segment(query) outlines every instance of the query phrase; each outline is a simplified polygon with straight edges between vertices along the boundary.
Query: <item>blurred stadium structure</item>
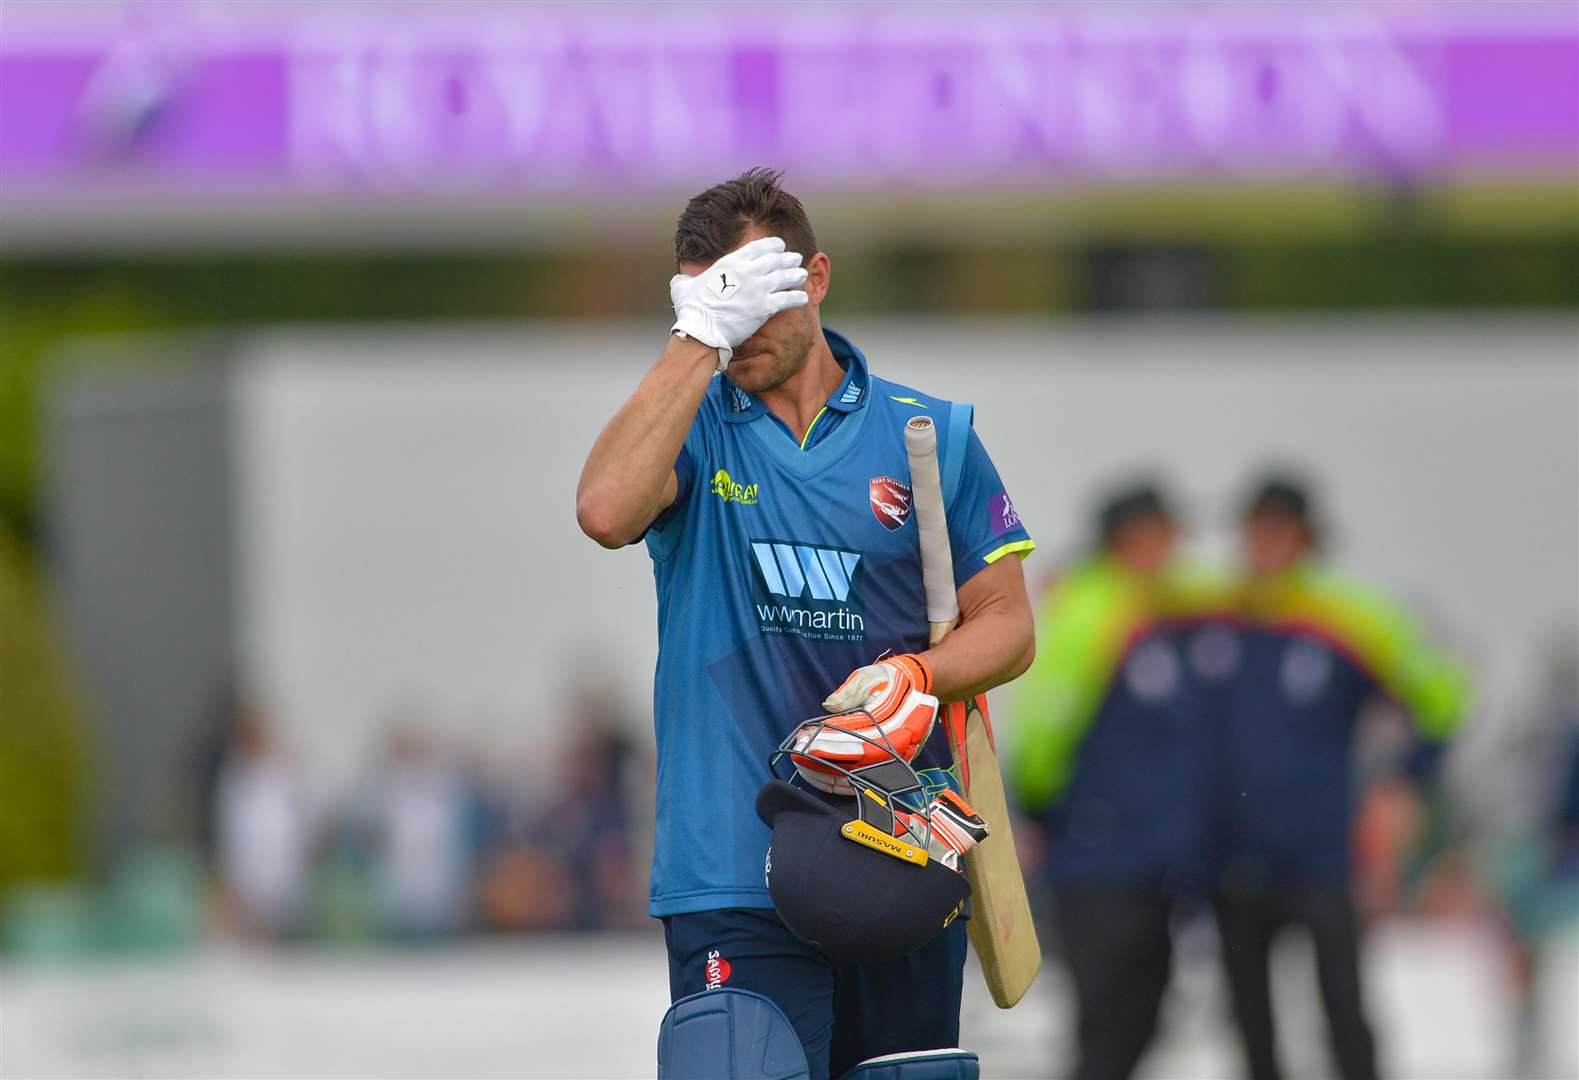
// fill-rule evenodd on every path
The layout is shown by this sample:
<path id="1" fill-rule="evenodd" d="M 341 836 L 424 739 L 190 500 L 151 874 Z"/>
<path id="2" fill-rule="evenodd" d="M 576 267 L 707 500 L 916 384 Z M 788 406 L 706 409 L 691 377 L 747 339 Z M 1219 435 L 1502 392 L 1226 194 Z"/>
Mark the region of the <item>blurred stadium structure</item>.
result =
<path id="1" fill-rule="evenodd" d="M 591 436 L 661 345 L 672 217 L 693 191 L 752 164 L 785 168 L 835 264 L 828 314 L 886 372 L 978 403 L 984 435 L 1041 547 L 1026 570 L 1042 580 L 1079 549 L 1089 496 L 1135 466 L 1160 467 L 1187 497 L 1195 549 L 1227 558 L 1230 507 L 1250 469 L 1269 457 L 1303 462 L 1324 480 L 1338 523 L 1337 563 L 1408 597 L 1473 661 L 1481 701 L 1422 834 L 1376 873 L 1404 884 L 1377 914 L 1372 962 L 1386 1060 L 1398 1076 L 1579 1075 L 1574 835 L 1551 835 L 1555 790 L 1574 738 L 1579 516 L 1579 20 L 1571 3 L 800 6 L 797 10 L 699 5 L 7 3 L 0 15 L 0 702 L 1 1069 L 8 1075 L 640 1075 L 664 999 L 660 951 L 640 910 L 652 800 L 647 785 L 653 608 L 644 556 L 599 552 L 575 530 L 571 491 Z M 1223 1076 L 1235 1062 L 1208 942 L 1185 954 L 1151 1076 Z M 964 1030 L 994 1075 L 1054 1075 L 1065 990 L 1051 973 L 1033 1001 L 1006 1015 L 969 1001 Z M 1286 1031 L 1303 1076 L 1323 1072 L 1312 1001 Z M 476 929 L 496 935 L 412 956 L 371 943 L 447 940 Z M 1549 843 L 1566 844 L 1567 879 L 1546 873 Z M 394 1029 L 431 1032 L 428 1050 L 404 1049 Z"/>

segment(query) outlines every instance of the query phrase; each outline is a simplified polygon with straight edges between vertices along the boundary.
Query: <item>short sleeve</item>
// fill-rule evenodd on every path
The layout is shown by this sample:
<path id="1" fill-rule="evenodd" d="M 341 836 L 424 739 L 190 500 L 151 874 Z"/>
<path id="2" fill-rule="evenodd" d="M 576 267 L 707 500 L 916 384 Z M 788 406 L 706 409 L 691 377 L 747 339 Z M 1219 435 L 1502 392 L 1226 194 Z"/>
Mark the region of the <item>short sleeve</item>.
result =
<path id="1" fill-rule="evenodd" d="M 674 470 L 677 481 L 677 491 L 673 502 L 661 511 L 636 542 L 645 542 L 651 557 L 667 562 L 680 531 L 695 485 L 695 457 L 693 447 L 699 438 L 698 425 L 694 424 L 675 462 Z"/>
<path id="2" fill-rule="evenodd" d="M 949 532 L 957 589 L 983 568 L 1010 554 L 1023 558 L 1035 547 L 994 465 L 974 429 L 970 429 L 959 485 L 949 516 Z"/>
<path id="3" fill-rule="evenodd" d="M 686 504 L 694 477 L 694 467 L 691 456 L 686 446 L 682 446 L 674 467 L 677 480 L 677 491 L 674 501 L 655 518 L 650 528 L 662 531 L 668 522 L 678 515 Z"/>

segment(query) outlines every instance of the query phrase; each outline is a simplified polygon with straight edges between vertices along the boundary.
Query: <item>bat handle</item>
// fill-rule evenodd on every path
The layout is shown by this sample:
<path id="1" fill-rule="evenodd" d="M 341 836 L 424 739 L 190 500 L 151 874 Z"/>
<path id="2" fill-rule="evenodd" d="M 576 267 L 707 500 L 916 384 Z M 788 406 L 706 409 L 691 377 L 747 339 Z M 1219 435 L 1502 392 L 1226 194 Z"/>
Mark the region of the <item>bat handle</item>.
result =
<path id="1" fill-rule="evenodd" d="M 928 620 L 931 625 L 931 641 L 936 645 L 958 620 L 958 609 L 937 452 L 936 429 L 930 417 L 915 417 L 906 422 L 903 436 L 910 467 L 914 517 L 916 521 Z"/>

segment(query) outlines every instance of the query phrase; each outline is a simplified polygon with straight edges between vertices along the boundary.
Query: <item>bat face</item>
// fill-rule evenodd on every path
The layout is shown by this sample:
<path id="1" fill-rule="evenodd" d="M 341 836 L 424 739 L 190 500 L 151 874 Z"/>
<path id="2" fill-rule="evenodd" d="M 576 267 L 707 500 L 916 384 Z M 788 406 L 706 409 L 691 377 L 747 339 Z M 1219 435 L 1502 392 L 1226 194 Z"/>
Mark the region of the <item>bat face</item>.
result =
<path id="1" fill-rule="evenodd" d="M 966 798 L 989 825 L 990 837 L 966 853 L 964 862 L 973 888 L 975 914 L 967 927 L 991 995 L 999 1008 L 1010 1008 L 1026 994 L 1041 965 L 1041 950 L 1016 854 L 1006 796 L 996 758 L 994 739 L 983 697 L 969 703 L 951 703 L 947 717 L 950 738 L 966 789 Z"/>
<path id="2" fill-rule="evenodd" d="M 964 860 L 973 891 L 975 912 L 967 926 L 993 1000 L 1001 1008 L 1009 1008 L 1024 996 L 1041 965 L 1041 955 L 1014 844 L 1006 799 L 984 697 L 970 703 L 948 703 L 943 718 L 966 799 L 991 830 L 986 840 L 966 852 Z M 911 468 L 912 502 L 917 524 L 933 645 L 949 632 L 958 616 L 937 454 L 936 433 L 930 418 L 919 417 L 908 420 L 904 435 Z M 882 521 L 876 484 L 873 480 L 873 509 Z"/>

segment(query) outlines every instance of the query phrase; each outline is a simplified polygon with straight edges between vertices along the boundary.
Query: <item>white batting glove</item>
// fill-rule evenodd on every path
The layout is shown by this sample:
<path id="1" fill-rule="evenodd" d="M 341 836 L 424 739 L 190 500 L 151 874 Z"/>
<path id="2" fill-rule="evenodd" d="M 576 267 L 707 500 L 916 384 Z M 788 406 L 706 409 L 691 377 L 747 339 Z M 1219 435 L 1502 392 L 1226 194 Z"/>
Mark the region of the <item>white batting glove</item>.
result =
<path id="1" fill-rule="evenodd" d="M 671 329 L 719 350 L 718 371 L 725 371 L 734 350 L 777 312 L 809 303 L 807 293 L 797 288 L 806 282 L 809 273 L 800 266 L 803 255 L 785 251 L 785 242 L 777 237 L 759 238 L 720 258 L 701 274 L 694 276 L 676 274 L 670 281 L 671 299 L 678 318 Z"/>

